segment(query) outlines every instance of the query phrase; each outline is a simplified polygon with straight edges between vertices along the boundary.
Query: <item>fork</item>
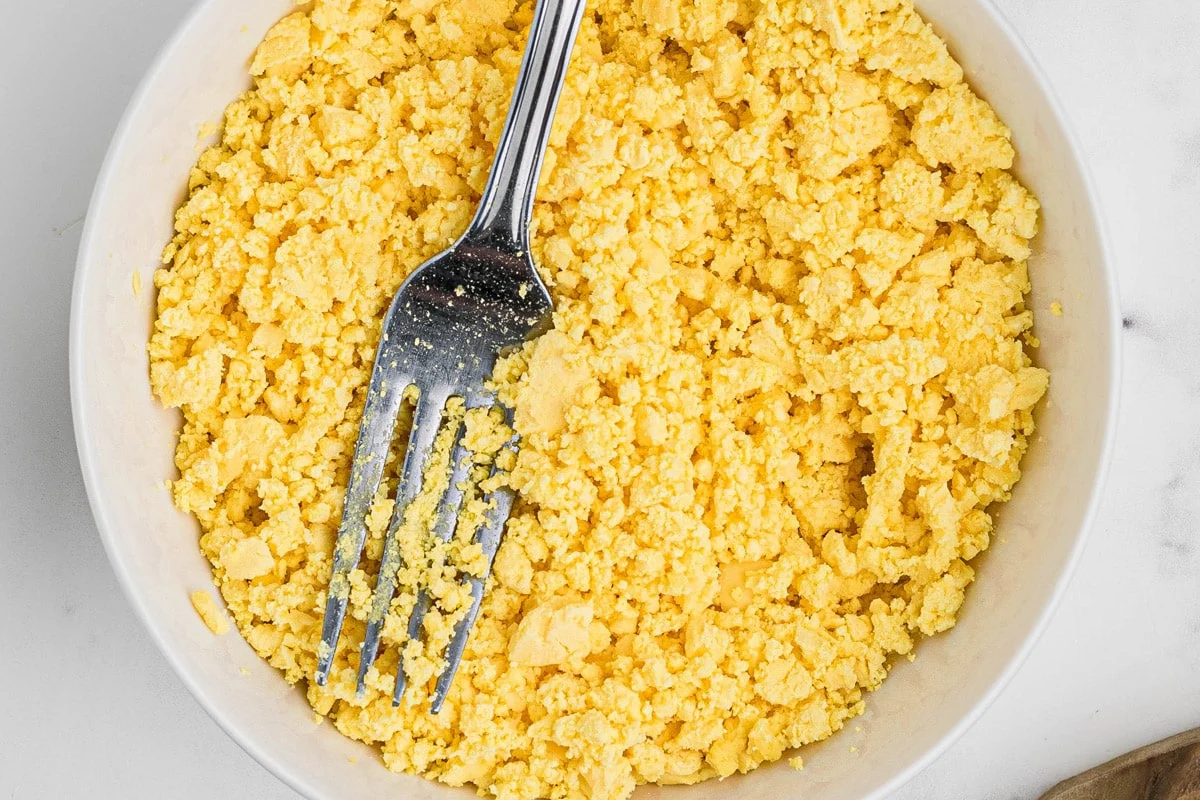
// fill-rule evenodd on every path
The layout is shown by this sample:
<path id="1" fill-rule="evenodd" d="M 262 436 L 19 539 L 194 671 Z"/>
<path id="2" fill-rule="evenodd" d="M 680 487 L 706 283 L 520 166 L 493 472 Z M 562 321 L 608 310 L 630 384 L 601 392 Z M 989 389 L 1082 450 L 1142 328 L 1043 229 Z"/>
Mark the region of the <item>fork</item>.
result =
<path id="1" fill-rule="evenodd" d="M 511 104 L 488 181 L 474 217 L 464 234 L 447 250 L 423 264 L 402 284 L 385 317 L 354 453 L 335 549 L 315 678 L 318 685 L 326 685 L 348 606 L 351 572 L 359 562 L 367 534 L 365 521 L 381 482 L 397 416 L 406 392 L 417 391 L 416 405 L 376 585 L 371 599 L 357 677 L 357 693 L 362 696 L 368 671 L 375 661 L 402 561 L 398 533 L 405 523 L 405 511 L 420 494 L 426 465 L 450 398 L 460 397 L 466 410 L 500 407 L 511 426 L 512 410 L 502 406 L 486 385 L 501 352 L 530 340 L 549 328 L 553 303 L 529 256 L 529 227 L 535 192 L 554 114 L 587 0 L 539 0 Z M 513 501 L 512 490 L 503 487 L 489 493 L 489 509 L 475 537 L 487 563 L 482 575 L 466 575 L 472 598 L 469 609 L 452 634 L 431 703 L 432 714 L 441 710 L 465 650 Z M 453 535 L 471 458 L 462 441 L 462 422 L 451 451 L 449 484 L 438 503 L 430 533 L 445 542 Z M 409 641 L 419 639 L 431 598 L 420 589 L 406 629 Z M 398 706 L 408 682 L 401 655 L 392 703 Z M 516 436 L 506 447 L 516 448 Z"/>

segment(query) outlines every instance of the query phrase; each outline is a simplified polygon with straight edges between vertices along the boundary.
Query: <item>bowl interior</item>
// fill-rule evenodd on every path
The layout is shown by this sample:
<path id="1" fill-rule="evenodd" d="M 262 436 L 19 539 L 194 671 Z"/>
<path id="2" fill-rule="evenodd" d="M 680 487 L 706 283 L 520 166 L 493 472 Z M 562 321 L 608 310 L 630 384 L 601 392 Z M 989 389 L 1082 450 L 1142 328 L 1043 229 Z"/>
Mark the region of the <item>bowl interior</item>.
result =
<path id="1" fill-rule="evenodd" d="M 149 392 L 145 346 L 152 318 L 152 276 L 198 150 L 197 131 L 248 85 L 247 61 L 268 27 L 293 8 L 293 0 L 210 0 L 200 5 L 163 53 L 128 112 L 96 190 L 81 248 L 72 317 L 72 383 L 78 443 L 91 502 L 113 564 L 132 602 L 185 682 L 219 722 L 261 762 L 309 797 L 467 798 L 473 794 L 386 772 L 366 749 L 343 738 L 328 725 L 316 726 L 301 694 L 287 686 L 237 635 L 211 636 L 189 605 L 188 592 L 211 586 L 209 566 L 198 552 L 195 521 L 175 510 L 162 482 L 172 476 L 177 416 L 160 408 Z M 1020 154 L 1019 173 L 1044 203 L 1043 229 L 1031 267 L 1042 365 L 1053 371 L 1052 391 L 1040 412 L 1040 434 L 1025 462 L 1025 478 L 1001 516 L 997 539 L 954 631 L 921 644 L 915 663 L 900 663 L 884 687 L 869 698 L 867 714 L 830 742 L 808 749 L 800 773 L 780 763 L 716 785 L 638 789 L 638 798 L 750 796 L 852 798 L 879 796 L 895 787 L 936 755 L 980 713 L 1031 644 L 1075 559 L 1093 504 L 1111 433 L 1117 324 L 1102 235 L 1085 174 L 1041 77 L 987 0 L 925 0 L 917 5 L 951 45 L 973 84 L 1013 129 Z M 1047 313 L 1052 299 L 1063 302 L 1065 316 Z M 146 289 L 133 291 L 135 272 Z"/>

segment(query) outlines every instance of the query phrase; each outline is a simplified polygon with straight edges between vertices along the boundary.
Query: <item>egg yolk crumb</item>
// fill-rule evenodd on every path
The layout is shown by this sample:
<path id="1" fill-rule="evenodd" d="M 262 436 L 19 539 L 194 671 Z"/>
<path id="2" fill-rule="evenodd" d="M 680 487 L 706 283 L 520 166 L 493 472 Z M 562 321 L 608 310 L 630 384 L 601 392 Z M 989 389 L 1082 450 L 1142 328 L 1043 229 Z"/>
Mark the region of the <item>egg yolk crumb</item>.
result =
<path id="1" fill-rule="evenodd" d="M 229 623 L 210 592 L 206 590 L 200 590 L 191 593 L 190 598 L 193 607 L 197 614 L 212 633 L 216 635 L 222 635 L 229 631 Z"/>
<path id="2" fill-rule="evenodd" d="M 220 142 L 199 157 L 156 283 L 159 309 L 150 346 L 152 387 L 164 404 L 182 409 L 174 499 L 202 525 L 201 545 L 228 608 L 245 639 L 345 735 L 378 746 L 388 767 L 507 798 L 626 798 L 638 783 L 681 784 L 743 772 L 839 731 L 919 638 L 950 629 L 992 532 L 991 505 L 1009 498 L 1049 375 L 1032 365 L 1022 342 L 1032 327 L 1027 266 L 1039 205 L 1013 176 L 1011 134 L 907 0 L 595 0 L 583 23 L 550 142 L 532 223 L 533 254 L 556 300 L 554 330 L 500 363 L 495 379 L 523 442 L 506 478 L 518 496 L 479 619 L 444 711 L 427 713 L 437 658 L 404 636 L 406 592 L 396 596 L 364 698 L 355 697 L 357 657 L 391 510 L 385 498 L 370 509 L 364 558 L 349 580 L 350 613 L 328 686 L 312 683 L 341 504 L 383 312 L 405 276 L 464 231 L 485 181 L 516 76 L 533 8 L 507 0 L 319 0 L 273 27 L 251 62 L 253 87 L 227 109 Z M 458 566 L 478 563 L 468 538 L 447 545 L 445 572 L 407 580 L 441 584 L 424 636 L 443 643 L 454 623 Z M 400 656 L 417 672 L 401 707 L 390 705 Z M 482 453 L 494 425 L 466 422 Z"/>

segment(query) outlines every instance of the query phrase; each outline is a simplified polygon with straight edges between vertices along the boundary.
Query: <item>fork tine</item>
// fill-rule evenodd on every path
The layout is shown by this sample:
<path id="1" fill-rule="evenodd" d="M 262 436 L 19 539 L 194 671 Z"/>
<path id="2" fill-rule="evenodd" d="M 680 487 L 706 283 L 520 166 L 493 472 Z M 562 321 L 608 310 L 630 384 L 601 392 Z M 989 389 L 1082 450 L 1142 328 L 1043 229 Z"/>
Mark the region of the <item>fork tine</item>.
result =
<path id="1" fill-rule="evenodd" d="M 476 535 L 476 541 L 480 544 L 486 560 L 486 568 L 482 576 L 469 576 L 467 580 L 472 594 L 472 604 L 466 615 L 456 628 L 446 653 L 446 666 L 437 681 L 431 705 L 431 713 L 438 714 L 445 702 L 464 653 L 470 633 L 480 612 L 486 582 L 491 572 L 494 559 L 502 538 L 505 525 L 511 512 L 514 500 L 514 493 L 508 486 L 495 491 L 490 495 L 491 505 L 486 514 L 485 521 Z M 515 451 L 518 437 L 514 434 L 503 450 Z M 513 423 L 512 410 L 505 408 L 505 421 L 510 427 Z M 494 466 L 492 476 L 497 472 Z"/>
<path id="2" fill-rule="evenodd" d="M 439 429 L 450 392 L 444 386 L 422 392 L 418 398 L 392 516 L 387 531 L 381 563 L 369 610 L 366 633 L 361 652 L 356 691 L 360 697 L 364 692 L 366 676 L 378 653 L 380 637 L 395 590 L 401 559 L 398 533 L 404 522 L 405 513 L 412 500 L 420 494 L 425 466 Z"/>
<path id="3" fill-rule="evenodd" d="M 465 417 L 457 432 L 450 463 L 451 473 L 447 489 L 439 502 L 433 534 L 442 541 L 447 541 L 453 536 L 464 492 L 462 487 L 467 479 L 471 464 L 470 452 L 463 443 L 466 428 Z M 431 606 L 431 600 L 427 591 L 423 587 L 418 593 L 415 604 L 407 625 L 407 640 L 416 640 L 420 638 L 424 618 Z M 392 706 L 398 706 L 407 688 L 408 680 L 401 655 L 397 673 Z M 466 406 L 466 411 L 487 406 L 482 398 L 471 402 Z"/>
<path id="4" fill-rule="evenodd" d="M 494 557 L 502 536 L 504 526 L 511 511 L 513 500 L 512 491 L 506 488 L 491 493 L 492 506 L 489 510 L 486 521 L 477 536 L 487 560 L 487 567 L 482 577 L 470 576 L 468 580 L 472 596 L 472 604 L 467 614 L 456 628 L 446 653 L 447 665 L 437 681 L 431 707 L 432 714 L 439 713 L 445 701 L 462 658 L 471 631 L 480 611 L 486 581 L 490 574 Z"/>
<path id="5" fill-rule="evenodd" d="M 350 481 L 344 498 L 343 511 L 335 546 L 333 567 L 323 622 L 321 643 L 318 648 L 318 664 L 315 678 L 318 685 L 325 685 L 334 659 L 349 600 L 349 575 L 359 561 L 366 537 L 365 520 L 380 483 L 400 404 L 411 380 L 405 379 L 387 381 L 387 369 L 382 366 L 392 360 L 385 350 L 387 343 L 386 339 L 380 343 L 380 356 L 373 371 L 352 460 Z"/>

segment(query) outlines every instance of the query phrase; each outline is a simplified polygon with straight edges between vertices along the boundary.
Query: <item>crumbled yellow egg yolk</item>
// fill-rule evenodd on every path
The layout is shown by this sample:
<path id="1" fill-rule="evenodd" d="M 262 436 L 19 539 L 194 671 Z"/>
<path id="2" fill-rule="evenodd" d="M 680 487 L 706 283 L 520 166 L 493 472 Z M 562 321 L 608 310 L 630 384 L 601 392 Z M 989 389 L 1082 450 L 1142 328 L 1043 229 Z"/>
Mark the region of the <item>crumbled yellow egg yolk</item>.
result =
<path id="1" fill-rule="evenodd" d="M 364 698 L 354 696 L 357 653 L 391 508 L 373 508 L 363 561 L 349 580 L 350 613 L 328 687 L 312 684 L 336 531 L 382 314 L 404 276 L 463 232 L 483 186 L 505 114 L 533 10 L 506 0 L 320 0 L 274 26 L 252 61 L 253 88 L 227 109 L 221 142 L 200 157 L 156 282 L 159 313 L 150 347 L 152 385 L 163 403 L 183 409 L 174 499 L 202 523 L 201 544 L 229 610 L 246 639 L 346 735 L 378 746 L 388 767 L 507 798 L 625 798 L 638 783 L 688 783 L 748 770 L 838 731 L 919 637 L 950 629 L 992 530 L 991 504 L 1008 499 L 1049 377 L 1028 359 L 1027 263 L 1039 206 L 1012 174 L 1010 133 L 907 0 L 595 0 L 582 26 L 543 172 L 532 227 L 534 255 L 557 303 L 553 331 L 499 365 L 496 380 L 523 443 L 506 479 L 519 495 L 479 619 L 444 711 L 427 713 L 435 658 L 404 638 L 406 592 L 398 594 Z M 455 619 L 456 562 L 479 565 L 466 539 L 437 576 L 447 606 L 430 612 L 425 636 L 443 642 Z M 400 709 L 390 703 L 400 653 L 418 670 Z M 466 420 L 481 453 L 503 437 Z"/>
<path id="2" fill-rule="evenodd" d="M 222 635 L 229 631 L 229 623 L 211 593 L 206 590 L 199 590 L 191 593 L 190 598 L 193 608 L 209 630 L 216 635 Z"/>

